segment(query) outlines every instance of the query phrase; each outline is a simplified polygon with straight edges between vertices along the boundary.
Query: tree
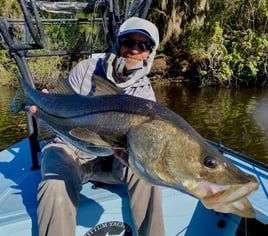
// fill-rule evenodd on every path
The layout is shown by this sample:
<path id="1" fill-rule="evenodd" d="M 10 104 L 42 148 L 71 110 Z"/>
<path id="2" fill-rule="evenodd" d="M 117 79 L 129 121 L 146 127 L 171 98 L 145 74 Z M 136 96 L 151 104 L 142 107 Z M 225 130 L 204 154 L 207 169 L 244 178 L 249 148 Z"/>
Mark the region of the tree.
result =
<path id="1" fill-rule="evenodd" d="M 183 0 L 178 1 L 174 0 L 165 0 L 161 1 L 153 1 L 151 8 L 150 16 L 155 22 L 161 30 L 162 39 L 162 43 L 165 44 L 173 41 L 177 42 L 181 34 L 185 30 L 187 26 L 201 26 L 204 24 L 204 20 L 209 10 L 209 4 L 208 0 L 189 1 Z"/>
<path id="2" fill-rule="evenodd" d="M 268 78 L 267 68 L 268 46 L 268 9 L 266 0 L 223 0 L 213 0 L 185 1 L 166 0 L 162 1 L 153 1 L 149 17 L 157 24 L 161 32 L 161 36 L 162 40 L 160 50 L 171 57 L 172 68 L 177 68 L 177 74 L 187 75 L 190 71 L 191 76 L 202 85 L 233 86 L 266 86 Z M 182 66 L 183 63 L 188 67 Z"/>

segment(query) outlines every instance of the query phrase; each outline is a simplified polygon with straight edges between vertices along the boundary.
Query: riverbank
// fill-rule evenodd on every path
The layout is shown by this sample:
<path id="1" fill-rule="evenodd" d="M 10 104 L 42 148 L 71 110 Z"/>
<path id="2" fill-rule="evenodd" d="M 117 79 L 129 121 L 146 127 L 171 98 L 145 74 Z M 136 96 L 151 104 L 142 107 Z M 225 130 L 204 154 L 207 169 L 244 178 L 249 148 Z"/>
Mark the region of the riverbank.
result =
<path id="1" fill-rule="evenodd" d="M 254 79 L 246 82 L 238 78 L 234 82 L 230 79 L 220 80 L 216 77 L 209 75 L 209 71 L 203 73 L 208 75 L 205 75 L 201 76 L 198 70 L 199 62 L 193 62 L 190 58 L 183 54 L 178 53 L 176 58 L 160 54 L 156 56 L 149 75 L 148 76 L 152 82 L 176 82 L 184 85 L 198 87 L 212 87 L 235 88 L 263 88 L 268 87 L 268 78 L 258 81 Z M 68 65 L 65 69 L 58 68 L 56 64 L 52 64 L 53 58 L 47 58 L 45 65 L 44 64 L 44 58 L 39 58 L 31 59 L 36 63 L 32 63 L 31 68 L 37 89 L 55 87 L 55 82 L 61 73 L 65 77 L 71 69 L 75 66 L 76 62 L 69 64 L 67 62 L 69 58 L 65 55 L 63 59 Z M 10 66 L 8 69 L 0 65 L 0 76 L 1 74 L 0 86 L 5 86 L 13 88 L 17 86 L 17 82 L 16 77 L 18 73 L 18 70 L 15 63 L 10 61 Z M 86 59 L 89 56 L 84 56 L 76 60 Z M 39 66 L 45 66 L 42 68 Z"/>
<path id="2" fill-rule="evenodd" d="M 171 57 L 163 55 L 158 55 L 156 56 L 149 76 L 152 81 L 161 81 L 166 80 L 196 87 L 211 87 L 234 88 L 268 88 L 268 76 L 267 69 L 262 75 L 258 77 L 255 75 L 245 77 L 237 75 L 232 73 L 228 76 L 221 74 L 220 70 L 224 70 L 224 68 L 210 68 L 211 66 L 208 61 L 203 58 L 197 59 L 194 61 L 187 53 L 179 52 Z"/>

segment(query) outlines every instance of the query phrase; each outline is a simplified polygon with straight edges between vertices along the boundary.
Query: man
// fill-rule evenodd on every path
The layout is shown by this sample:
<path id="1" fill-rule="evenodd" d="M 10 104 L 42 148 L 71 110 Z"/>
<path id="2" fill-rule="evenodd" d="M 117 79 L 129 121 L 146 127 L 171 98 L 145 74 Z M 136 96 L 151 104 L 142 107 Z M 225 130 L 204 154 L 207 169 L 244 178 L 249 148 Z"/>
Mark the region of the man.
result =
<path id="1" fill-rule="evenodd" d="M 38 193 L 38 215 L 39 235 L 60 236 L 71 236 L 75 235 L 76 222 L 76 214 L 79 203 L 79 194 L 83 183 L 90 181 L 96 181 L 104 183 L 114 184 L 127 183 L 131 209 L 137 233 L 141 236 L 160 236 L 164 235 L 164 230 L 162 214 L 162 206 L 161 189 L 137 178 L 127 165 L 127 153 L 120 151 L 114 153 L 116 158 L 107 158 L 91 156 L 78 150 L 59 136 L 45 146 L 42 151 L 41 164 L 42 181 L 39 186 Z M 90 58 L 79 63 L 69 74 L 67 81 L 70 86 L 76 93 L 84 95 L 94 95 L 95 89 L 94 77 L 97 76 L 110 81 L 120 89 L 122 93 L 145 98 L 155 100 L 154 93 L 152 89 L 147 75 L 150 71 L 159 41 L 159 35 L 156 26 L 149 21 L 135 17 L 132 17 L 124 22 L 121 26 L 115 43 L 111 52 L 103 58 L 94 59 Z"/>

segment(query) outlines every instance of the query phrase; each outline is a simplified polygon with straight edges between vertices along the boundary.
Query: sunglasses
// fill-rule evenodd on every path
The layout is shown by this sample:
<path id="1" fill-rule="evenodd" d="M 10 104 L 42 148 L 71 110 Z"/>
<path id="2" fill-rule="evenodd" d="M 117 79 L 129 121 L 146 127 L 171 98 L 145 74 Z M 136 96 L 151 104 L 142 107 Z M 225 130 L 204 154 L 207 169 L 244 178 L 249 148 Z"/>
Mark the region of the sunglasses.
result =
<path id="1" fill-rule="evenodd" d="M 136 45 L 138 46 L 139 50 L 141 50 L 143 52 L 152 50 L 153 46 L 154 45 L 150 42 L 141 42 L 132 40 L 128 38 L 122 37 L 120 37 L 119 40 L 120 41 L 120 45 L 125 47 L 128 48 L 132 48 Z"/>

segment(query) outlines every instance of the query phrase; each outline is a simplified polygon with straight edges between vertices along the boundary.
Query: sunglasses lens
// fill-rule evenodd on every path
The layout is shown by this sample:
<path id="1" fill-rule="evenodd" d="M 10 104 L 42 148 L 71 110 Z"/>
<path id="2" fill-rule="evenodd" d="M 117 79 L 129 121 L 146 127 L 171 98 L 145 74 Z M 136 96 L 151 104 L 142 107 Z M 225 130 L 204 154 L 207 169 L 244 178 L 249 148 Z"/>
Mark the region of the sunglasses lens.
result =
<path id="1" fill-rule="evenodd" d="M 139 43 L 137 44 L 139 49 L 142 51 L 148 51 L 149 49 L 146 43 Z"/>
<path id="2" fill-rule="evenodd" d="M 140 50 L 144 52 L 145 51 L 151 50 L 152 48 L 152 46 L 150 42 L 137 42 L 127 38 L 120 38 L 120 42 L 121 46 L 128 47 L 126 48 L 131 48 L 135 46 L 136 44 Z"/>
<path id="3" fill-rule="evenodd" d="M 130 48 L 134 47 L 136 43 L 133 41 L 126 38 L 122 38 L 121 40 L 120 38 L 121 45 L 125 47 Z"/>

